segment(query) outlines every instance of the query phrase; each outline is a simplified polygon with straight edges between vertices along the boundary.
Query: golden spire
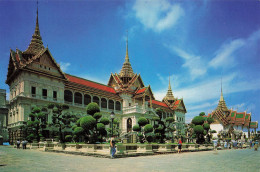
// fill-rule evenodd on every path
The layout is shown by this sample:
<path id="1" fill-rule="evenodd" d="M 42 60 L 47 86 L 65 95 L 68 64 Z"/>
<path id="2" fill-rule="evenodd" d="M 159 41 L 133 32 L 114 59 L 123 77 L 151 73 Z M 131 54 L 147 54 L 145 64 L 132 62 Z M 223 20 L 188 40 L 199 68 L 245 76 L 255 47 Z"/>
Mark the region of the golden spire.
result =
<path id="1" fill-rule="evenodd" d="M 128 30 L 127 32 L 126 45 L 126 52 L 125 61 L 129 62 L 128 49 Z"/>
<path id="2" fill-rule="evenodd" d="M 128 54 L 128 30 L 127 32 L 126 47 L 126 51 L 125 62 L 124 62 L 121 70 L 119 74 L 121 77 L 126 77 L 130 78 L 133 77 L 134 73 L 132 68 L 130 62 Z"/>
<path id="3" fill-rule="evenodd" d="M 228 111 L 228 109 L 225 102 L 222 89 L 222 77 L 221 80 L 221 94 L 219 102 L 217 108 L 217 110 L 221 110 L 225 112 L 226 111 Z"/>
<path id="4" fill-rule="evenodd" d="M 27 49 L 24 53 L 29 54 L 35 55 L 36 54 L 41 50 L 44 49 L 44 48 L 41 36 L 40 35 L 39 25 L 38 18 L 38 0 L 37 2 L 37 9 L 36 24 L 35 30 L 33 36 L 32 34 L 32 39 Z"/>
<path id="5" fill-rule="evenodd" d="M 163 99 L 163 100 L 174 101 L 174 97 L 172 92 L 170 80 L 170 75 L 169 77 L 169 81 L 168 90 L 166 95 Z"/>

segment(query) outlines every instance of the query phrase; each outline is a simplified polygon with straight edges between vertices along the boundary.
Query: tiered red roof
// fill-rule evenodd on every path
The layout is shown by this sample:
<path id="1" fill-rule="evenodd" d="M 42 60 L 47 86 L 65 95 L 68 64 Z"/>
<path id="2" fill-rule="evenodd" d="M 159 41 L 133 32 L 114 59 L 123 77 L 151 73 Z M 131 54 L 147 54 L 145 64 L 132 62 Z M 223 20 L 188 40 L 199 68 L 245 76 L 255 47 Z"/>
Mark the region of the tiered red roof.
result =
<path id="1" fill-rule="evenodd" d="M 145 92 L 146 88 L 147 87 L 137 90 L 136 94 L 139 94 Z"/>
<path id="2" fill-rule="evenodd" d="M 83 85 L 85 86 L 94 88 L 108 92 L 116 94 L 115 90 L 113 88 L 91 81 L 76 77 L 66 74 L 66 76 L 70 82 L 71 82 Z"/>
<path id="3" fill-rule="evenodd" d="M 182 100 L 176 100 L 173 104 L 172 110 L 173 108 L 173 110 L 177 109 L 177 108 L 179 105 L 181 101 Z"/>
<path id="4" fill-rule="evenodd" d="M 152 104 L 155 104 L 161 106 L 169 108 L 168 107 L 165 103 L 164 103 L 156 100 L 152 100 Z"/>

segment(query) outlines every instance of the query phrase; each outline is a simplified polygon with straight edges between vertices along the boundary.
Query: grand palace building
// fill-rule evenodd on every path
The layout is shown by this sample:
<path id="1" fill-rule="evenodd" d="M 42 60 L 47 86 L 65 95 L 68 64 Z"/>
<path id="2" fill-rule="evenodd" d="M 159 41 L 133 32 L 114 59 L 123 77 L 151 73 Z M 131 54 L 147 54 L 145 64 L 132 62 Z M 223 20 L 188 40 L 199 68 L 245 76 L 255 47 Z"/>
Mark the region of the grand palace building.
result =
<path id="1" fill-rule="evenodd" d="M 63 72 L 51 54 L 48 47 L 44 47 L 40 32 L 38 18 L 38 10 L 37 8 L 36 26 L 30 43 L 28 47 L 25 51 L 15 50 L 10 49 L 10 57 L 6 82 L 9 86 L 10 90 L 10 97 L 7 129 L 8 127 L 10 142 L 12 143 L 16 140 L 22 138 L 20 127 L 25 124 L 29 117 L 32 107 L 36 105 L 40 107 L 46 106 L 49 103 L 58 103 L 70 105 L 69 111 L 80 116 L 86 115 L 86 106 L 91 102 L 96 102 L 100 107 L 101 111 L 105 116 L 109 116 L 112 111 L 116 114 L 116 117 L 120 122 L 119 126 L 122 134 L 130 133 L 133 127 L 137 122 L 138 118 L 145 116 L 149 120 L 155 115 L 155 108 L 162 108 L 164 111 L 163 118 L 170 117 L 175 117 L 176 125 L 178 131 L 184 132 L 185 115 L 186 109 L 183 100 L 177 98 L 173 95 L 170 83 L 166 95 L 162 101 L 155 100 L 152 90 L 150 86 L 145 86 L 140 74 L 134 73 L 129 59 L 128 50 L 128 40 L 127 42 L 125 60 L 119 74 L 115 73 L 111 73 L 110 78 L 108 78 L 108 84 L 106 85 L 71 75 Z M 47 115 L 48 122 L 51 122 L 51 115 Z M 49 137 L 47 132 L 45 137 Z"/>
<path id="2" fill-rule="evenodd" d="M 229 138 L 235 139 L 236 137 L 235 135 L 240 133 L 240 135 L 250 137 L 250 129 L 253 129 L 255 134 L 258 127 L 258 122 L 256 121 L 251 121 L 251 116 L 252 114 L 245 111 L 243 112 L 238 112 L 237 110 L 229 109 L 228 108 L 224 99 L 223 93 L 221 87 L 221 94 L 220 99 L 218 105 L 215 110 L 208 114 L 208 117 L 212 117 L 214 120 L 214 124 L 213 122 L 210 126 L 211 130 L 215 130 L 217 132 L 216 133 L 212 135 L 215 137 L 222 132 L 225 132 L 226 136 L 227 137 L 231 137 Z"/>

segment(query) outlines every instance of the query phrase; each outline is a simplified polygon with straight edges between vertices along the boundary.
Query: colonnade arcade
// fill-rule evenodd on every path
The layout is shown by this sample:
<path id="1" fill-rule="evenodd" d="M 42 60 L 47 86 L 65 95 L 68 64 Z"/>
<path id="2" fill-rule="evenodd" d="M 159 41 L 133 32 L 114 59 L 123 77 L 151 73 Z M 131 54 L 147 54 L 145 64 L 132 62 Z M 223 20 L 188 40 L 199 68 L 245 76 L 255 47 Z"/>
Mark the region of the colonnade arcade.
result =
<path id="1" fill-rule="evenodd" d="M 92 102 L 93 102 L 97 103 L 100 107 L 101 109 L 108 110 L 121 111 L 121 103 L 118 101 L 117 101 L 103 97 L 97 96 L 95 95 L 85 94 L 78 92 L 69 90 L 65 90 L 64 93 L 64 103 L 73 105 L 78 106 L 85 106 Z"/>

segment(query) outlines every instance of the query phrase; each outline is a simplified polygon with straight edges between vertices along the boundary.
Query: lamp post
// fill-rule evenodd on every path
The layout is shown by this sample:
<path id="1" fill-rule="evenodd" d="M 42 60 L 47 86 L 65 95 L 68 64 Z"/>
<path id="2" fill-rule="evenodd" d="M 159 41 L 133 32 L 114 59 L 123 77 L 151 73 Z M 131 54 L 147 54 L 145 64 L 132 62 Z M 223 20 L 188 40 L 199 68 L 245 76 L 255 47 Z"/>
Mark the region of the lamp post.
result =
<path id="1" fill-rule="evenodd" d="M 110 117 L 112 121 L 112 138 L 113 136 L 113 121 L 115 117 L 115 115 L 113 111 L 112 111 L 110 115 Z"/>

